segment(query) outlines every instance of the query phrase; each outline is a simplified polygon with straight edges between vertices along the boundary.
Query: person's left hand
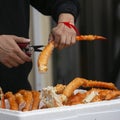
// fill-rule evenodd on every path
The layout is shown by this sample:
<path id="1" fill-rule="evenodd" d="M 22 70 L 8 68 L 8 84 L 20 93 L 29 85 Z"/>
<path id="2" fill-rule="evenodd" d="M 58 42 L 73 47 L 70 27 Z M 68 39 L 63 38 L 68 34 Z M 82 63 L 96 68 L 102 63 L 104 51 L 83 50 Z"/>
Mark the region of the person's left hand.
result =
<path id="1" fill-rule="evenodd" d="M 50 35 L 49 40 L 54 40 L 55 47 L 58 47 L 56 48 L 61 49 L 67 46 L 68 46 L 72 45 L 76 43 L 76 31 L 72 28 L 70 28 L 63 23 L 60 23 L 64 21 L 69 21 L 69 19 L 73 19 L 73 17 L 72 15 L 68 14 L 63 14 L 59 17 L 59 21 L 56 27 L 53 28 Z M 70 24 L 74 25 L 74 21 L 73 23 Z M 71 16 L 72 18 L 70 18 Z"/>

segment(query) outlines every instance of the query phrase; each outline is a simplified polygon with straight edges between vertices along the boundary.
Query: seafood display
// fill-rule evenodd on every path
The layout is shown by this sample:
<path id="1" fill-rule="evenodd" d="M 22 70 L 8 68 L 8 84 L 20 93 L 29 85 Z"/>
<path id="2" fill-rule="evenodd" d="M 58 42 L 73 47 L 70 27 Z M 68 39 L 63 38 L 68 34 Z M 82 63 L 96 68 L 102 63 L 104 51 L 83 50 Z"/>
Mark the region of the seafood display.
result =
<path id="1" fill-rule="evenodd" d="M 54 41 L 50 41 L 52 42 L 48 43 L 47 47 L 46 45 L 45 47 L 41 53 L 39 54 L 37 62 L 38 66 L 38 71 L 41 72 L 46 72 L 48 70 L 47 66 L 50 55 L 51 57 L 52 52 L 54 49 Z M 86 41 L 101 40 L 105 40 L 106 38 L 102 36 L 94 35 L 79 35 L 81 36 L 76 36 L 76 40 L 79 41 L 85 40 L 83 41 L 87 40 Z"/>
<path id="2" fill-rule="evenodd" d="M 71 81 L 68 85 L 58 84 L 55 86 L 49 86 L 44 88 L 39 91 L 35 90 L 30 91 L 28 90 L 21 90 L 14 94 L 11 92 L 10 91 L 5 93 L 2 92 L 2 89 L 0 89 L 0 98 L 1 96 L 0 103 L 0 107 L 6 109 L 21 111 L 28 111 L 40 109 L 50 108 L 55 107 L 68 106 L 80 104 L 85 104 L 93 102 L 98 102 L 106 100 L 111 100 L 119 97 L 120 95 L 120 90 L 118 90 L 116 86 L 112 83 L 105 82 L 92 80 L 88 80 L 84 78 L 81 78 L 77 77 Z M 82 88 L 82 89 L 80 88 L 81 86 Z"/>

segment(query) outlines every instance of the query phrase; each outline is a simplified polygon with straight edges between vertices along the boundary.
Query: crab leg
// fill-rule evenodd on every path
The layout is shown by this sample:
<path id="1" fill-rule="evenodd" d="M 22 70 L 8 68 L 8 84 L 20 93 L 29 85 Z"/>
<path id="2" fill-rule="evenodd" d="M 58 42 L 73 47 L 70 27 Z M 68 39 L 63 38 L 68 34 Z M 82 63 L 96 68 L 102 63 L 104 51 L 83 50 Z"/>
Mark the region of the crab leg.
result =
<path id="1" fill-rule="evenodd" d="M 30 111 L 31 109 L 33 100 L 31 91 L 25 90 L 20 90 L 19 93 L 22 94 L 24 99 L 26 103 L 25 106 L 22 111 Z"/>
<path id="2" fill-rule="evenodd" d="M 39 72 L 46 72 L 48 68 L 47 69 L 48 60 L 51 55 L 54 48 L 54 41 L 51 41 L 43 50 L 40 54 L 39 53 L 37 64 L 38 62 L 38 68 Z"/>
<path id="3" fill-rule="evenodd" d="M 79 35 L 81 36 L 76 36 L 76 40 L 80 41 L 83 40 L 87 41 L 100 40 L 105 40 L 106 38 L 102 36 L 94 35 Z"/>
<path id="4" fill-rule="evenodd" d="M 83 78 L 76 78 L 70 82 L 66 87 L 63 92 L 63 93 L 67 98 L 71 96 L 73 94 L 74 90 L 83 85 L 84 84 L 84 80 L 86 79 Z"/>
<path id="5" fill-rule="evenodd" d="M 39 55 L 38 58 L 37 62 L 38 66 L 38 71 L 41 72 L 46 72 L 48 70 L 47 66 L 49 57 L 51 56 L 52 52 L 54 49 L 54 41 L 51 41 L 43 50 Z M 94 35 L 79 35 L 81 36 L 76 36 L 76 40 L 80 41 L 83 40 L 90 41 L 98 39 L 100 40 L 107 39 L 105 37 Z"/>
<path id="6" fill-rule="evenodd" d="M 5 98 L 8 99 L 10 105 L 10 109 L 13 110 L 18 110 L 19 108 L 18 103 L 17 105 L 16 99 L 12 92 L 8 92 L 6 93 L 5 94 Z"/>
<path id="7" fill-rule="evenodd" d="M 1 86 L 0 88 L 0 108 L 5 108 L 5 101 L 3 92 Z"/>
<path id="8" fill-rule="evenodd" d="M 83 87 L 97 87 L 101 88 L 114 90 L 118 90 L 114 84 L 113 83 L 109 83 L 98 81 L 89 80 L 82 78 L 78 78 L 80 77 L 76 78 L 69 83 L 64 90 L 63 93 L 66 97 L 69 97 L 73 94 L 74 90 L 82 86 Z"/>
<path id="9" fill-rule="evenodd" d="M 38 109 L 40 100 L 40 92 L 38 91 L 32 91 L 33 99 L 32 110 Z"/>
<path id="10" fill-rule="evenodd" d="M 23 95 L 18 92 L 18 93 L 15 94 L 16 100 L 17 104 L 18 102 L 19 110 L 21 110 L 25 107 L 26 103 L 23 97 Z"/>

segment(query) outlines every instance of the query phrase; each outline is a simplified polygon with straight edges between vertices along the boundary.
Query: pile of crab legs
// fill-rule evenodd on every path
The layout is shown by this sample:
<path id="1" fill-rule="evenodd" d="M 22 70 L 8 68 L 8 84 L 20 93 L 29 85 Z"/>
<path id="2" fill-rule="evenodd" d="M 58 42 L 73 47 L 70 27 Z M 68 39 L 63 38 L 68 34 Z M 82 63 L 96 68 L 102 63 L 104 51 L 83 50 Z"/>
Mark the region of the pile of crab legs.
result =
<path id="1" fill-rule="evenodd" d="M 111 99 L 115 97 L 120 95 L 120 93 L 115 86 L 111 83 L 106 83 L 102 82 L 92 81 L 87 80 L 87 82 L 85 79 L 79 80 L 81 78 L 77 79 L 76 79 L 71 82 L 73 83 L 71 83 L 67 86 L 63 92 L 61 100 L 64 103 L 70 105 L 80 103 L 82 103 L 94 101 L 98 101 Z M 39 54 L 38 61 L 38 70 L 41 72 L 46 72 L 48 70 L 47 66 L 49 57 L 51 56 L 52 52 L 54 49 L 54 41 L 52 41 L 43 49 L 42 53 Z M 81 41 L 88 41 L 101 40 L 105 40 L 106 38 L 102 36 L 94 35 L 79 35 L 81 36 L 76 36 L 76 40 Z M 75 95 L 74 96 L 73 92 L 78 86 L 82 86 L 81 85 L 85 87 L 100 87 L 98 88 L 104 87 L 102 88 L 106 88 L 109 90 L 92 88 L 90 91 L 88 91 L 82 94 L 79 93 Z M 65 102 L 65 101 L 69 101 L 70 102 Z M 50 105 L 49 103 L 48 107 Z M 110 94 L 107 94 L 108 93 Z M 67 100 L 68 99 L 70 100 Z"/>
<path id="2" fill-rule="evenodd" d="M 56 107 L 64 106 L 68 106 L 79 104 L 85 104 L 93 102 L 97 102 L 105 100 L 111 100 L 116 98 L 120 96 L 120 92 L 117 88 L 113 83 L 108 83 L 99 81 L 89 80 L 82 78 L 77 77 L 71 81 L 68 85 L 58 84 L 55 86 L 49 86 L 45 88 L 41 89 L 41 91 L 37 91 L 33 90 L 31 91 L 25 90 L 21 90 L 14 94 L 11 92 L 6 92 L 5 95 L 2 91 L 2 88 L 0 91 L 0 99 L 1 97 L 0 107 L 6 109 L 22 111 L 28 111 L 40 109 Z M 77 89 L 81 87 L 86 88 L 90 88 L 90 89 L 83 92 L 80 91 Z M 76 94 L 75 91 L 77 90 L 78 90 Z"/>
<path id="3" fill-rule="evenodd" d="M 81 78 L 77 77 L 71 81 L 68 85 L 64 85 L 60 84 L 57 85 L 53 88 L 44 88 L 42 92 L 43 96 L 46 97 L 46 101 L 44 97 L 44 100 L 43 101 L 45 106 L 44 106 L 45 108 L 56 107 L 60 106 L 69 105 L 84 104 L 92 102 L 97 102 L 105 100 L 110 100 L 118 97 L 119 95 L 120 97 L 120 92 L 117 88 L 113 83 L 110 83 L 98 81 L 92 80 L 88 80 L 84 78 Z M 81 87 L 84 88 L 88 88 L 90 89 L 83 92 L 79 91 L 79 89 L 77 89 Z M 52 90 L 50 89 L 55 89 L 53 94 L 50 96 Z M 78 91 L 76 94 L 75 91 L 78 90 Z M 47 101 L 49 98 L 50 102 Z"/>
<path id="4" fill-rule="evenodd" d="M 67 85 L 59 84 L 58 84 L 55 86 L 49 86 L 45 88 L 44 88 L 40 91 L 35 91 L 21 90 L 14 94 L 12 92 L 8 92 L 4 94 L 2 91 L 2 89 L 0 89 L 0 108 L 11 109 L 11 110 L 28 111 L 38 109 L 49 108 L 54 107 L 58 107 L 68 105 L 84 104 L 92 102 L 96 102 L 106 100 L 110 100 L 118 97 L 119 95 L 120 97 L 120 92 L 117 88 L 113 83 L 109 83 L 98 81 L 92 80 L 88 80 L 84 78 L 80 78 L 78 77 L 74 79 Z M 46 72 L 48 68 L 47 69 L 48 60 L 54 49 L 54 41 L 51 41 L 43 50 L 40 54 L 38 58 L 38 68 L 40 72 Z M 102 40 L 106 39 L 105 37 L 94 35 L 79 35 L 81 36 L 76 36 L 76 40 L 85 40 L 90 41 L 98 39 L 98 40 Z M 90 88 L 90 89 L 83 92 L 78 91 L 75 95 L 75 92 L 76 90 L 81 87 L 86 88 Z"/>

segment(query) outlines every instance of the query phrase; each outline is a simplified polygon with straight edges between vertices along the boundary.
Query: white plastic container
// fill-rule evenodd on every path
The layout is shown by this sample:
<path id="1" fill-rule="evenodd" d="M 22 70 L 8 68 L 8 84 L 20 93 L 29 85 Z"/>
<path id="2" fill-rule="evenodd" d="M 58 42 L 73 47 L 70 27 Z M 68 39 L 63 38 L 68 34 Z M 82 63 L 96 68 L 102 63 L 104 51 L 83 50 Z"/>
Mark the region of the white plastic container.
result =
<path id="1" fill-rule="evenodd" d="M 0 109 L 0 120 L 120 120 L 120 99 L 116 99 L 114 100 L 106 101 L 90 103 L 77 105 L 69 106 L 60 107 L 56 108 L 42 109 L 30 111 L 25 112 L 15 111 L 4 109 Z"/>

